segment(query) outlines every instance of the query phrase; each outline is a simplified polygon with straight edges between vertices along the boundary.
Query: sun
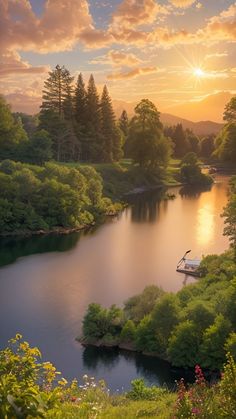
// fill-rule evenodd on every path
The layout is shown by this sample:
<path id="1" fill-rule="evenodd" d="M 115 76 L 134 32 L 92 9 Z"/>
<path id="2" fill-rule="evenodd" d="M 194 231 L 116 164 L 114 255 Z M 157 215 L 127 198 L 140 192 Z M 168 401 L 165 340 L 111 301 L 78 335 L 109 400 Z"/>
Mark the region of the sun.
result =
<path id="1" fill-rule="evenodd" d="M 200 68 L 195 68 L 194 71 L 194 75 L 195 77 L 200 78 L 204 77 L 204 71 Z"/>

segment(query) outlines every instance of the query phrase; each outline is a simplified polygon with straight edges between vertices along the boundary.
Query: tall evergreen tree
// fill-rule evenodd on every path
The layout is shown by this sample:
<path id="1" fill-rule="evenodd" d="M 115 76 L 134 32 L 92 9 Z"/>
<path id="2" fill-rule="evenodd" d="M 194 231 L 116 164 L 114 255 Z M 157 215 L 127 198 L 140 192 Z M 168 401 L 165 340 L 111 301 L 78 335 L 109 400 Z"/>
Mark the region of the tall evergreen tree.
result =
<path id="1" fill-rule="evenodd" d="M 115 115 L 113 110 L 111 98 L 110 98 L 106 84 L 103 89 L 101 100 L 101 129 L 104 140 L 104 160 L 109 162 L 113 160 L 113 143 L 115 132 L 116 125 L 115 120 Z"/>
<path id="2" fill-rule="evenodd" d="M 87 124 L 86 135 L 86 139 L 84 143 L 84 160 L 103 161 L 103 141 L 101 133 L 101 111 L 100 107 L 99 98 L 93 75 L 91 74 L 88 84 L 86 102 L 86 118 Z"/>
<path id="3" fill-rule="evenodd" d="M 80 73 L 78 77 L 75 89 L 74 103 L 74 107 L 75 119 L 81 128 L 84 128 L 86 124 L 86 94 L 87 96 L 85 85 L 84 83 L 82 74 Z"/>
<path id="4" fill-rule="evenodd" d="M 55 69 L 49 73 L 49 78 L 44 82 L 43 99 L 40 115 L 40 128 L 48 131 L 53 142 L 52 151 L 53 149 L 54 158 L 58 161 L 73 160 L 77 160 L 79 155 L 79 142 L 75 133 L 73 105 L 72 94 L 73 96 L 73 78 L 65 67 L 57 65 Z"/>
<path id="5" fill-rule="evenodd" d="M 128 116 L 128 115 L 126 111 L 127 110 L 123 110 L 119 119 L 119 127 L 123 133 L 125 138 L 127 138 L 128 134 L 129 123 Z"/>
<path id="6" fill-rule="evenodd" d="M 52 110 L 58 113 L 60 117 L 62 117 L 65 109 L 64 104 L 68 102 L 71 98 L 73 77 L 71 76 L 69 71 L 63 66 L 61 68 L 58 64 L 53 71 L 49 72 L 49 76 L 47 80 L 46 80 L 44 84 L 43 97 L 43 101 L 41 107 L 42 110 Z"/>
<path id="7" fill-rule="evenodd" d="M 127 157 L 128 157 L 129 151 L 129 145 L 127 139 L 128 139 L 129 123 L 128 115 L 126 111 L 127 110 L 123 110 L 119 119 L 118 125 L 120 130 L 121 130 L 123 138 L 122 140 L 123 144 L 124 156 Z"/>

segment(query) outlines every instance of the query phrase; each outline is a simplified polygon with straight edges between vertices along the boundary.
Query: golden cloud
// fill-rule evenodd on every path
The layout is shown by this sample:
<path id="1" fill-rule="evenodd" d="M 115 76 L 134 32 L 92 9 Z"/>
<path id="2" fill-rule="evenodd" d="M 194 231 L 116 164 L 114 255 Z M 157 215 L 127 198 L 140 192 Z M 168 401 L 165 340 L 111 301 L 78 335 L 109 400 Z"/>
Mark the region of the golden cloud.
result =
<path id="1" fill-rule="evenodd" d="M 192 5 L 196 0 L 169 0 L 175 7 L 184 8 L 186 8 Z"/>
<path id="2" fill-rule="evenodd" d="M 137 77 L 137 76 L 146 74 L 155 73 L 159 70 L 158 69 L 157 67 L 144 67 L 140 68 L 136 68 L 128 72 L 121 72 L 109 74 L 107 77 L 110 80 L 114 80 L 129 79 Z"/>
<path id="3" fill-rule="evenodd" d="M 0 77 L 8 77 L 9 75 L 17 73 L 18 74 L 39 74 L 44 73 L 49 71 L 49 67 L 47 66 L 31 66 L 28 62 L 21 60 L 21 58 L 19 54 L 15 51 L 8 51 L 6 50 L 1 52 L 1 58 Z"/>

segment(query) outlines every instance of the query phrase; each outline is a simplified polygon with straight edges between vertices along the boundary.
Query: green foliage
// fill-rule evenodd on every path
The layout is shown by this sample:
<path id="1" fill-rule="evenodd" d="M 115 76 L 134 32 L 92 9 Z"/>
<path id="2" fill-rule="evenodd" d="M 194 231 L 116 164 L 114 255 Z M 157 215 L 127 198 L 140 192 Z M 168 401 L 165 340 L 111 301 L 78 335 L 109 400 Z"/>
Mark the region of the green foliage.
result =
<path id="1" fill-rule="evenodd" d="M 220 369 L 224 361 L 225 356 L 224 345 L 229 334 L 231 330 L 231 325 L 228 319 L 225 319 L 221 313 L 216 318 L 213 324 L 206 329 L 203 335 L 202 344 L 201 342 L 200 351 L 202 360 L 201 364 L 205 367 L 212 369 Z"/>
<path id="2" fill-rule="evenodd" d="M 171 148 L 169 140 L 163 136 L 162 127 L 160 120 L 160 114 L 153 103 L 147 99 L 143 99 L 135 108 L 135 115 L 132 119 L 130 125 L 128 143 L 129 154 L 133 161 L 143 167 L 151 169 L 159 168 L 166 168 L 171 154 Z"/>
<path id="3" fill-rule="evenodd" d="M 143 379 L 137 379 L 132 381 L 131 380 L 131 385 L 132 389 L 127 393 L 127 398 L 134 400 L 158 400 L 162 395 L 169 393 L 163 388 L 162 388 L 154 386 L 149 387 L 145 386 L 145 383 Z"/>
<path id="4" fill-rule="evenodd" d="M 120 337 L 121 341 L 122 342 L 129 343 L 134 341 L 135 340 L 136 328 L 134 322 L 131 320 L 127 320 L 122 329 Z"/>
<path id="5" fill-rule="evenodd" d="M 225 360 L 226 351 L 231 350 L 235 354 L 236 306 L 236 265 L 234 261 L 232 252 L 229 251 L 221 255 L 210 255 L 203 259 L 201 265 L 202 277 L 193 284 L 186 286 L 176 294 L 165 293 L 155 286 L 146 287 L 142 294 L 133 297 L 125 302 L 123 312 L 118 316 L 123 322 L 119 322 L 119 327 L 115 331 L 107 326 L 107 311 L 100 307 L 95 306 L 99 313 L 95 313 L 96 320 L 94 323 L 94 316 L 90 317 L 91 322 L 89 326 L 92 331 L 95 326 L 95 333 L 88 332 L 93 336 L 93 344 L 102 339 L 102 344 L 117 345 L 127 344 L 127 347 L 146 353 L 151 353 L 168 360 L 174 365 L 181 367 L 192 367 L 197 363 L 201 363 L 203 367 L 216 370 L 221 368 Z M 101 326 L 97 321 L 101 316 L 103 320 Z M 104 336 L 109 333 L 109 337 Z"/>
<path id="6" fill-rule="evenodd" d="M 103 187 L 102 180 L 98 173 L 93 168 L 85 167 L 81 170 L 61 166 L 51 163 L 47 163 L 43 167 L 31 166 L 6 160 L 0 164 L 0 186 L 1 190 L 0 209 L 1 218 L 0 223 L 1 233 L 27 231 L 48 230 L 56 228 L 79 228 L 92 223 L 102 215 L 115 213 L 117 209 L 110 200 L 103 197 Z"/>
<path id="7" fill-rule="evenodd" d="M 231 188 L 231 194 L 227 205 L 224 210 L 223 215 L 224 218 L 225 216 L 225 223 L 226 225 L 224 231 L 224 235 L 228 236 L 232 247 L 233 247 L 234 251 L 235 263 L 236 261 L 236 176 L 234 176 L 231 180 L 230 184 Z"/>
<path id="8" fill-rule="evenodd" d="M 221 161 L 234 165 L 236 164 L 236 143 L 235 139 L 236 135 L 236 122 L 234 119 L 234 122 L 231 122 L 224 126 L 224 127 L 217 137 L 215 141 L 215 145 L 216 149 L 214 153 L 214 157 L 215 156 Z"/>
<path id="9" fill-rule="evenodd" d="M 40 362 L 41 354 L 37 348 L 30 348 L 29 344 L 23 341 L 21 335 L 17 334 L 15 338 L 10 340 L 10 346 L 0 352 L 0 417 L 7 418 L 13 418 L 44 417 L 47 411 L 59 405 L 61 393 L 60 382 L 56 380 L 57 374 L 55 367 L 50 362 Z M 54 387 L 55 381 L 59 387 Z"/>
<path id="10" fill-rule="evenodd" d="M 236 97 L 234 97 L 229 101 L 230 102 L 226 104 L 225 108 L 224 115 L 223 119 L 227 122 L 229 123 L 232 122 L 236 122 Z"/>
<path id="11" fill-rule="evenodd" d="M 194 322 L 189 320 L 187 320 L 180 323 L 174 330 L 169 340 L 168 349 L 168 354 L 174 366 L 189 367 L 195 365 L 198 361 L 197 357 L 199 348 L 199 336 L 198 329 Z"/>
<path id="12" fill-rule="evenodd" d="M 112 338 L 119 336 L 121 332 L 122 328 L 124 324 L 124 318 L 122 310 L 114 305 L 111 306 L 110 309 L 104 309 L 98 304 L 93 303 L 88 306 L 87 312 L 83 320 L 83 341 L 88 342 L 96 341 L 102 339 L 103 339 L 103 344 L 109 344 L 113 343 L 114 339 Z"/>
<path id="13" fill-rule="evenodd" d="M 124 311 L 126 316 L 130 319 L 134 321 L 134 323 L 138 323 L 145 315 L 150 314 L 154 307 L 156 303 L 164 293 L 163 290 L 154 285 L 146 286 L 144 290 L 140 295 L 133 296 L 124 303 Z"/>
<path id="14" fill-rule="evenodd" d="M 21 149 L 28 141 L 28 137 L 22 125 L 20 117 L 15 120 L 11 113 L 10 107 L 2 96 L 0 96 L 0 160 L 6 159 L 17 158 L 21 153 Z"/>
<path id="15" fill-rule="evenodd" d="M 213 180 L 210 176 L 203 174 L 199 165 L 197 155 L 193 152 L 188 152 L 183 158 L 181 162 L 181 164 L 180 177 L 182 182 L 190 185 L 209 186 L 212 184 Z"/>

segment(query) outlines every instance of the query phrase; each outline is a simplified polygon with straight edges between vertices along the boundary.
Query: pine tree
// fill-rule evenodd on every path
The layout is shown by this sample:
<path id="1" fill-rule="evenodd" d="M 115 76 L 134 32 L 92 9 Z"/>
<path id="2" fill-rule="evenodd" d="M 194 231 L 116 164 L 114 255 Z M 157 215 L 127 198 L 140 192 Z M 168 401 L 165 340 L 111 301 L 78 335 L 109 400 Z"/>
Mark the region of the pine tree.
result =
<path id="1" fill-rule="evenodd" d="M 115 120 L 115 116 L 112 105 L 111 99 L 109 95 L 107 87 L 106 88 L 106 84 L 103 89 L 101 100 L 101 128 L 102 134 L 104 138 L 104 159 L 109 162 L 113 160 L 113 144 L 115 133 L 115 127 L 116 129 Z"/>
<path id="2" fill-rule="evenodd" d="M 41 107 L 42 110 L 52 110 L 58 113 L 60 117 L 64 116 L 65 107 L 63 105 L 67 104 L 71 100 L 72 88 L 73 77 L 71 76 L 69 71 L 63 66 L 61 67 L 57 65 L 54 71 L 49 72 L 49 76 L 47 80 L 46 80 L 44 84 L 43 97 L 43 101 Z"/>
<path id="3" fill-rule="evenodd" d="M 129 124 L 128 115 L 126 111 L 127 110 L 123 110 L 119 119 L 119 127 L 123 133 L 125 138 L 127 138 L 128 134 L 128 130 Z"/>
<path id="4" fill-rule="evenodd" d="M 76 87 L 75 89 L 74 106 L 75 119 L 81 128 L 84 128 L 86 125 L 86 95 L 87 95 L 84 82 L 83 79 L 81 72 L 78 77 Z"/>
<path id="5" fill-rule="evenodd" d="M 103 161 L 103 140 L 101 134 L 101 111 L 100 107 L 99 98 L 93 75 L 91 74 L 88 84 L 86 100 L 86 119 L 87 123 L 86 134 L 86 138 L 84 142 L 84 154 L 83 158 L 86 160 L 99 161 Z"/>
<path id="6" fill-rule="evenodd" d="M 129 153 L 129 145 L 127 139 L 128 139 L 129 123 L 128 115 L 126 111 L 127 110 L 123 110 L 119 119 L 119 121 L 118 125 L 123 137 L 122 142 L 123 144 L 124 156 L 127 157 Z"/>
<path id="7" fill-rule="evenodd" d="M 44 82 L 43 99 L 40 115 L 40 128 L 48 131 L 53 142 L 52 151 L 53 149 L 54 158 L 58 161 L 77 160 L 79 155 L 79 150 L 80 146 L 75 131 L 73 104 L 73 86 L 72 88 L 73 78 L 65 67 L 57 65 L 55 69 L 49 73 L 49 78 Z"/>

